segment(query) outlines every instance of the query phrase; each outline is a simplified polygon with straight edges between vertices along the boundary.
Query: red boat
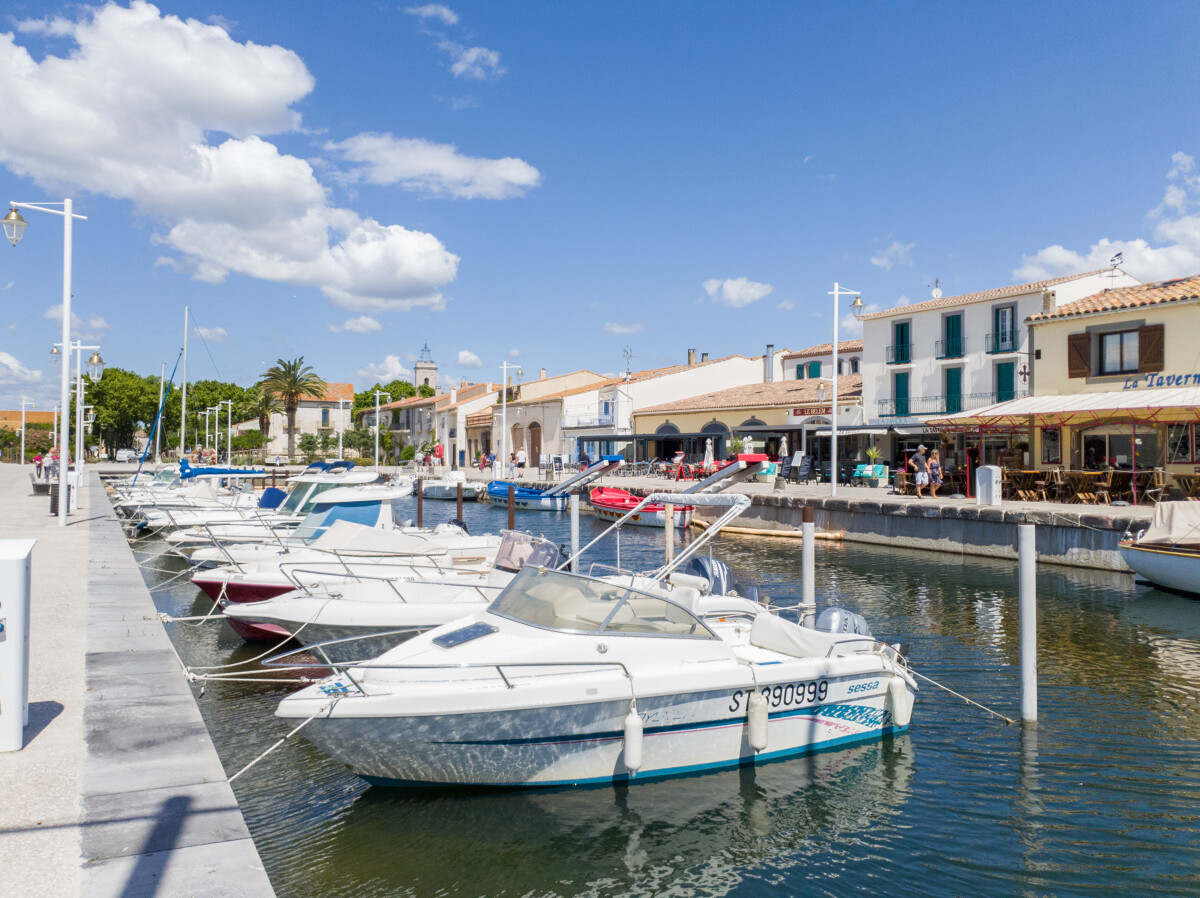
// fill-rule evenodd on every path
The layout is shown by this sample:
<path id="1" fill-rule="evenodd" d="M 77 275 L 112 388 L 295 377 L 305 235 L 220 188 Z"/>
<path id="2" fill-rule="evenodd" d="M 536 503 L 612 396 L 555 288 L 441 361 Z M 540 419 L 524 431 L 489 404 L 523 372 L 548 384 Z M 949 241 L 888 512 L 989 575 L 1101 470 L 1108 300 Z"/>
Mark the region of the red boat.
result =
<path id="1" fill-rule="evenodd" d="M 590 502 L 599 517 L 612 521 L 616 521 L 636 507 L 643 499 L 625 490 L 608 487 L 596 487 L 590 493 Z M 651 527 L 665 527 L 666 521 L 665 506 L 661 504 L 649 504 L 629 519 L 626 524 Z M 674 509 L 674 527 L 682 529 L 688 527 L 694 517 L 694 506 L 676 505 Z"/>

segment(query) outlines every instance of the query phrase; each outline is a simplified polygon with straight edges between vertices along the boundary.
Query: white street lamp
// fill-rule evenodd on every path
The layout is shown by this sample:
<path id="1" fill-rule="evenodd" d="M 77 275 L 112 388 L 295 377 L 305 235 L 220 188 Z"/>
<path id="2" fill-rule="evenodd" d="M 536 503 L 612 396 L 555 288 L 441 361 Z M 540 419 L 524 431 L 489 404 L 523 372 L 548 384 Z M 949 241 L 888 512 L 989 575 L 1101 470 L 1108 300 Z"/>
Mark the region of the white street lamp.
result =
<path id="1" fill-rule="evenodd" d="M 860 319 L 864 309 L 859 292 L 842 289 L 835 281 L 834 289 L 829 295 L 833 296 L 833 360 L 832 383 L 831 430 L 831 496 L 836 496 L 838 476 L 838 465 L 837 442 L 838 432 L 837 425 L 838 403 L 838 350 L 839 300 L 841 295 L 853 295 L 855 299 L 852 305 L 852 310 L 856 320 Z"/>
<path id="2" fill-rule="evenodd" d="M 207 450 L 210 444 L 210 438 L 209 417 L 213 409 L 211 408 L 206 408 L 204 412 L 199 413 L 203 415 L 205 422 L 205 434 L 204 449 Z"/>
<path id="3" fill-rule="evenodd" d="M 503 470 L 508 462 L 507 396 L 508 384 L 508 371 L 510 367 L 515 369 L 518 377 L 523 377 L 523 371 L 521 367 L 504 362 L 501 366 L 502 370 L 502 382 L 501 386 L 502 400 L 502 420 L 500 446 L 500 450 L 496 458 L 497 464 L 493 464 L 492 475 L 494 481 L 496 478 L 496 468 L 498 463 Z"/>
<path id="4" fill-rule="evenodd" d="M 22 418 L 21 425 L 21 438 L 20 465 L 24 465 L 25 453 L 26 427 L 25 417 L 26 415 L 26 407 L 32 408 L 36 408 L 36 403 L 22 398 L 21 403 Z"/>
<path id="5" fill-rule="evenodd" d="M 376 470 L 379 466 L 379 444 L 380 422 L 380 400 L 381 396 L 386 396 L 389 403 L 391 402 L 391 397 L 389 393 L 376 390 L 374 394 L 376 402 L 376 409 L 374 433 L 374 458 Z"/>
<path id="6" fill-rule="evenodd" d="M 339 405 L 338 424 L 338 461 L 344 460 L 343 447 L 344 421 L 344 412 L 343 407 L 349 400 L 342 398 L 337 399 Z"/>
<path id="7" fill-rule="evenodd" d="M 84 457 L 83 431 L 84 417 L 84 391 L 82 352 L 91 349 L 93 353 L 88 362 L 87 369 L 90 382 L 96 383 L 102 378 L 104 363 L 98 352 L 99 346 L 84 346 L 81 341 L 68 344 L 63 344 L 68 352 L 72 350 L 75 354 L 75 391 L 76 395 L 75 422 L 75 454 L 76 472 L 82 484 Z M 59 363 L 64 353 L 63 348 L 58 343 L 52 346 L 51 355 L 55 364 Z M 64 444 L 69 443 L 68 439 L 64 438 Z M 64 432 L 69 429 L 64 425 Z"/>
<path id="8" fill-rule="evenodd" d="M 232 417 L 233 399 L 227 399 L 225 400 L 220 400 L 218 404 L 218 421 L 219 419 L 219 407 L 222 405 L 227 405 L 227 445 L 226 464 L 232 464 L 232 449 L 231 445 L 232 435 Z"/>
<path id="9" fill-rule="evenodd" d="M 62 346 L 70 346 L 72 240 L 74 219 L 86 220 L 86 216 L 74 215 L 72 199 L 68 198 L 63 201 L 61 210 L 48 207 L 56 204 L 44 204 L 12 203 L 10 211 L 3 220 L 3 227 L 6 238 L 15 246 L 21 241 L 27 224 L 16 208 L 30 209 L 62 216 L 64 221 L 62 329 Z M 68 427 L 63 426 L 61 437 L 59 474 L 58 525 L 65 528 L 68 510 L 67 493 L 67 476 L 69 465 L 67 438 Z M 60 402 L 64 412 L 69 403 L 69 372 L 64 365 L 60 387 Z"/>

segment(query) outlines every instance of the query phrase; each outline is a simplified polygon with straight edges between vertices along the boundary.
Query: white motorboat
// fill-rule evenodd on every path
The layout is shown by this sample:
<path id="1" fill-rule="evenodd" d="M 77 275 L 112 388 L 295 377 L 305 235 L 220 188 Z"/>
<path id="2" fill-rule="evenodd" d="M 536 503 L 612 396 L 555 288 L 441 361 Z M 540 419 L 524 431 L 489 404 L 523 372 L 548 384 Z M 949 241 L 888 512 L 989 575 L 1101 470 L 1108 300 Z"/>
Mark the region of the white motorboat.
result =
<path id="1" fill-rule="evenodd" d="M 464 501 L 476 501 L 486 494 L 487 482 L 467 480 L 462 471 L 449 471 L 436 479 L 426 479 L 422 481 L 422 496 L 427 499 L 450 500 L 456 500 L 461 485 Z"/>
<path id="2" fill-rule="evenodd" d="M 1193 595 L 1200 595 L 1200 503 L 1187 501 L 1168 501 L 1157 504 L 1151 527 L 1135 536 L 1128 534 L 1118 547 L 1123 561 L 1137 574 L 1156 586 Z"/>
<path id="3" fill-rule="evenodd" d="M 664 777 L 763 762 L 880 738 L 907 729 L 917 687 L 900 652 L 870 636 L 862 619 L 838 609 L 825 609 L 813 629 L 784 619 L 769 608 L 736 595 L 704 594 L 691 577 L 669 574 L 750 503 L 746 496 L 700 496 L 694 504 L 733 507 L 667 566 L 647 576 L 602 579 L 543 568 L 524 568 L 487 609 L 416 637 L 369 662 L 338 666 L 334 675 L 281 701 L 276 716 L 304 723 L 303 735 L 368 782 L 390 785 L 557 786 Z M 671 501 L 670 494 L 652 494 L 644 503 Z"/>

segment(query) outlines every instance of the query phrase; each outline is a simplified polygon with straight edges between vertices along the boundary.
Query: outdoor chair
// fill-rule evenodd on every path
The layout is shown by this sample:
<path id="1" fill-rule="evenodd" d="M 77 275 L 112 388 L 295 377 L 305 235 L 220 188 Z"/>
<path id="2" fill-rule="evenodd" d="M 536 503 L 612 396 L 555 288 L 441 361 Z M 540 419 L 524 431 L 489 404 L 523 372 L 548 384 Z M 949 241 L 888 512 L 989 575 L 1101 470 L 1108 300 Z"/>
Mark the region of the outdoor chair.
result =
<path id="1" fill-rule="evenodd" d="M 1143 490 L 1143 495 L 1148 499 L 1156 504 L 1161 501 L 1166 488 L 1165 472 L 1160 468 L 1154 468 L 1151 485 Z"/>
<path id="2" fill-rule="evenodd" d="M 1114 468 L 1108 466 L 1103 477 L 1097 480 L 1094 491 L 1098 502 L 1102 502 L 1105 504 L 1111 504 L 1111 497 L 1110 493 L 1113 486 Z"/>
<path id="3" fill-rule="evenodd" d="M 880 481 L 886 481 L 888 478 L 888 465 L 884 464 L 875 464 L 868 478 L 870 487 L 877 486 Z"/>
<path id="4" fill-rule="evenodd" d="M 863 486 L 873 473 L 873 465 L 869 464 L 857 464 L 851 476 L 851 484 L 857 486 Z"/>

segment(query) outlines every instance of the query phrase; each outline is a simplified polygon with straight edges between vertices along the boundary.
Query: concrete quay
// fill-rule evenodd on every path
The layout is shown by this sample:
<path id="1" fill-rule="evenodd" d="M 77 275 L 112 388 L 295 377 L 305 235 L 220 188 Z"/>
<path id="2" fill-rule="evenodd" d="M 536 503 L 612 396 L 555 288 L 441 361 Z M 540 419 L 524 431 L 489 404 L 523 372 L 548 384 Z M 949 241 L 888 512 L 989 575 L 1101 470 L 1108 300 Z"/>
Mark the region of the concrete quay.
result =
<path id="1" fill-rule="evenodd" d="M 23 751 L 0 753 L 0 780 L 6 796 L 0 804 L 0 878 L 6 894 L 25 896 L 269 896 L 274 894 L 222 766 L 131 551 L 93 467 L 78 510 L 60 528 L 45 496 L 31 496 L 29 466 L 0 465 L 0 494 L 6 513 L 0 521 L 0 538 L 34 538 L 30 635 L 30 715 Z"/>

